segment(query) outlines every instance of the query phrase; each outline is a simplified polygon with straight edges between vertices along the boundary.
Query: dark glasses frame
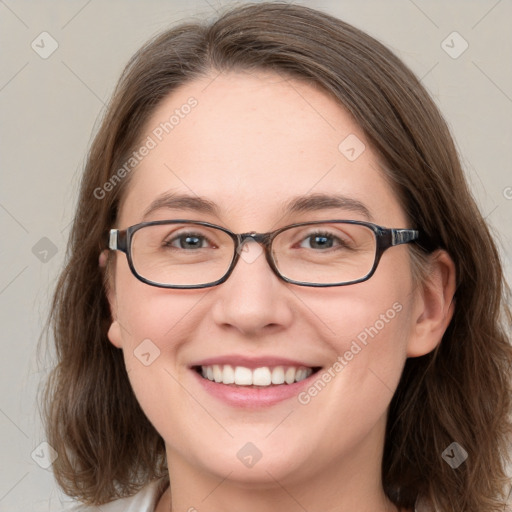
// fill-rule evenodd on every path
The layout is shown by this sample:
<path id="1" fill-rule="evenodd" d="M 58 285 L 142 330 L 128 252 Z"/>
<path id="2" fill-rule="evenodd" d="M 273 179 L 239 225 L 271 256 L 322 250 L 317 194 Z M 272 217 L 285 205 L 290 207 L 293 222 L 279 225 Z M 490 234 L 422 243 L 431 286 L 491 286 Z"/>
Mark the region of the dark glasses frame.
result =
<path id="1" fill-rule="evenodd" d="M 260 233 L 252 232 L 237 234 L 223 227 L 208 222 L 184 219 L 164 220 L 139 223 L 123 230 L 111 229 L 109 233 L 108 248 L 112 250 L 117 250 L 126 254 L 129 267 L 134 276 L 141 281 L 149 285 L 161 288 L 184 289 L 194 289 L 212 287 L 220 284 L 226 281 L 233 271 L 240 257 L 240 251 L 243 244 L 247 239 L 251 239 L 261 244 L 264 248 L 266 260 L 273 271 L 278 277 L 286 282 L 300 286 L 317 287 L 323 287 L 344 286 L 363 282 L 371 278 L 376 270 L 383 253 L 391 247 L 418 241 L 420 236 L 419 230 L 413 229 L 386 228 L 370 222 L 351 220 L 327 220 L 304 222 L 289 225 L 267 233 Z M 131 246 L 133 235 L 139 230 L 150 225 L 179 224 L 184 223 L 203 226 L 217 229 L 229 235 L 234 242 L 234 251 L 232 260 L 225 274 L 218 280 L 204 284 L 194 285 L 169 285 L 151 281 L 138 274 L 134 266 L 131 253 Z M 272 243 L 276 236 L 284 231 L 298 226 L 332 223 L 360 225 L 370 229 L 376 237 L 376 251 L 372 268 L 364 277 L 351 281 L 335 283 L 311 283 L 292 280 L 281 274 L 274 261 L 271 249 Z"/>

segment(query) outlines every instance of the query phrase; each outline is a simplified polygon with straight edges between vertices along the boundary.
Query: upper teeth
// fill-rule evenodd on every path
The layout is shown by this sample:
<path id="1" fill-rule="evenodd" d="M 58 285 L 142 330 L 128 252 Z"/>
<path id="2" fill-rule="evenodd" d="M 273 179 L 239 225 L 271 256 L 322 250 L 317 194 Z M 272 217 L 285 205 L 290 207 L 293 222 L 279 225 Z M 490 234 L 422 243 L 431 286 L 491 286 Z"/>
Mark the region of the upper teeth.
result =
<path id="1" fill-rule="evenodd" d="M 249 386 L 253 385 L 260 386 L 269 386 L 272 384 L 290 384 L 301 381 L 310 376 L 313 372 L 312 368 L 300 367 L 289 367 L 277 366 L 272 368 L 268 367 L 261 367 L 254 369 L 238 366 L 234 367 L 230 365 L 210 365 L 201 367 L 202 376 L 212 381 L 225 384 L 234 384 L 242 386 Z"/>

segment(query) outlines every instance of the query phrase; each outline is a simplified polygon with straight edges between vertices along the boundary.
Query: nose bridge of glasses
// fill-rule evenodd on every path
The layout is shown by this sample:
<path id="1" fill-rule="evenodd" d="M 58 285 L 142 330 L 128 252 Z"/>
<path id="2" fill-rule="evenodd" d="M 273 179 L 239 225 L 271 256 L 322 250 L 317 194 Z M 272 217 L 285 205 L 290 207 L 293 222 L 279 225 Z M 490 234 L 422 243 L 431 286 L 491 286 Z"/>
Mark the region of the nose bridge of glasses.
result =
<path id="1" fill-rule="evenodd" d="M 258 243 L 259 245 L 264 247 L 268 246 L 269 241 L 270 237 L 268 233 L 263 233 L 250 232 L 246 233 L 238 234 L 238 246 L 242 246 L 251 240 Z"/>
<path id="2" fill-rule="evenodd" d="M 253 263 L 262 253 L 266 253 L 267 260 L 269 256 L 268 251 L 266 250 L 270 242 L 270 237 L 268 233 L 262 233 L 250 232 L 248 233 L 244 233 L 237 235 L 238 241 L 237 254 L 247 263 Z M 256 242 L 251 244 L 250 242 Z"/>

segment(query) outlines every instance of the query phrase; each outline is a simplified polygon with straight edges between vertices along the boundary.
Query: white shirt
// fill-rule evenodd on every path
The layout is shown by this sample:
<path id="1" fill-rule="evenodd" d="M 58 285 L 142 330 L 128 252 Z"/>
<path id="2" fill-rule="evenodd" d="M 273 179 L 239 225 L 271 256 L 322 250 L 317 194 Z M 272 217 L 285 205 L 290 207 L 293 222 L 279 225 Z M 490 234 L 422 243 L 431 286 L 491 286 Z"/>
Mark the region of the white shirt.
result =
<path id="1" fill-rule="evenodd" d="M 156 507 L 160 498 L 168 485 L 167 479 L 164 479 L 151 482 L 136 494 L 130 497 L 117 500 L 107 504 L 98 507 L 92 506 L 80 505 L 71 509 L 66 512 L 155 512 Z M 426 507 L 422 500 L 418 499 L 415 508 L 415 512 L 428 512 L 431 510 Z"/>
<path id="2" fill-rule="evenodd" d="M 68 512 L 154 512 L 156 508 L 157 504 L 168 484 L 167 479 L 153 481 L 136 494 L 130 497 L 117 500 L 101 506 L 91 506 L 81 505 L 71 508 Z"/>

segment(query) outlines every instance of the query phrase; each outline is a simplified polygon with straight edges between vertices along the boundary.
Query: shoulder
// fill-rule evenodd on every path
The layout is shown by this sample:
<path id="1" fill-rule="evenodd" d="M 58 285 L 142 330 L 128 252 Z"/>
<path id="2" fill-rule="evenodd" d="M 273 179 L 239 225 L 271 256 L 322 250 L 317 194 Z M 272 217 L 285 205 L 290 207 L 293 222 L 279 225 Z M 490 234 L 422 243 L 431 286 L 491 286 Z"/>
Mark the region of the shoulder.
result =
<path id="1" fill-rule="evenodd" d="M 121 499 L 99 506 L 77 505 L 62 512 L 154 512 L 158 501 L 160 497 L 167 485 L 166 479 L 153 481 L 142 489 L 136 494 L 130 497 Z"/>

